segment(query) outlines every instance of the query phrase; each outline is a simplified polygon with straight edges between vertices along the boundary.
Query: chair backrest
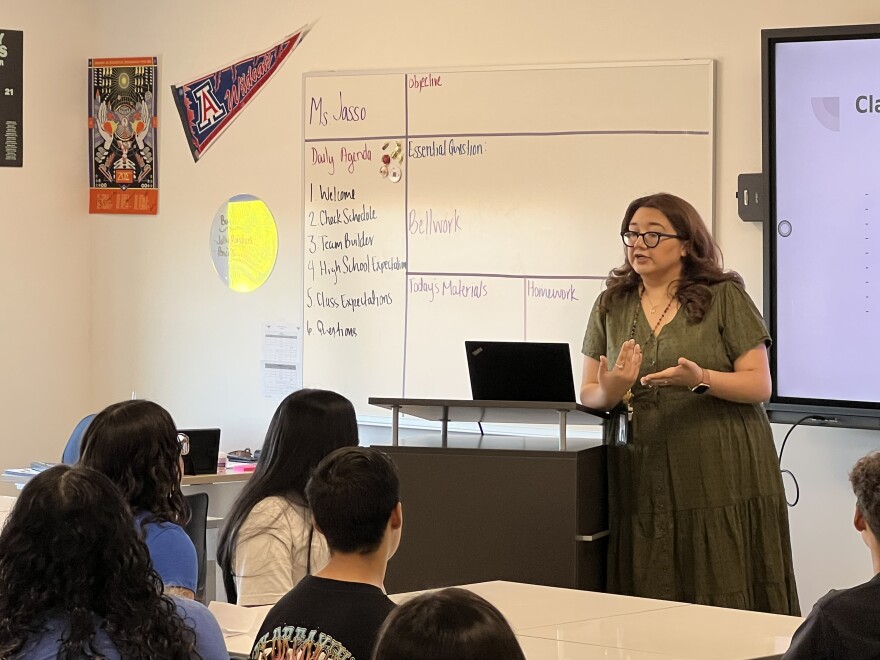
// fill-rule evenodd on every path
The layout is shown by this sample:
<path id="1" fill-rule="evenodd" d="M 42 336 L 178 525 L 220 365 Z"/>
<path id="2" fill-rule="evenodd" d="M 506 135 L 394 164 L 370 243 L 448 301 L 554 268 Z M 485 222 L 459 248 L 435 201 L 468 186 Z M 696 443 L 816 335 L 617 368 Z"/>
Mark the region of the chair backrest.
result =
<path id="1" fill-rule="evenodd" d="M 200 603 L 205 603 L 207 563 L 206 530 L 209 498 L 207 493 L 195 493 L 185 496 L 190 508 L 190 518 L 184 529 L 194 544 L 196 551 L 198 566 L 198 579 L 195 597 Z"/>
<path id="2" fill-rule="evenodd" d="M 74 429 L 63 451 L 62 458 L 62 463 L 72 465 L 78 462 L 82 437 L 87 427 L 97 414 L 89 414 L 80 421 Z"/>

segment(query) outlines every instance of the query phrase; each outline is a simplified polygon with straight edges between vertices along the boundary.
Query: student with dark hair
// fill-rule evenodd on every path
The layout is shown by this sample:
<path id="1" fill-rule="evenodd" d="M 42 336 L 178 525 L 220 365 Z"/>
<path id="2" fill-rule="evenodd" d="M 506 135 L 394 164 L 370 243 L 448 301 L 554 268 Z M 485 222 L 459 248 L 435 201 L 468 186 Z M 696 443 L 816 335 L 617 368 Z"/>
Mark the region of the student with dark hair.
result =
<path id="1" fill-rule="evenodd" d="M 866 583 L 847 589 L 833 590 L 818 600 L 804 622 L 794 634 L 789 650 L 783 656 L 783 660 L 822 660 L 826 659 L 869 660 L 880 658 L 880 536 L 880 452 L 874 452 L 858 460 L 850 474 L 850 480 L 856 499 L 854 525 L 871 554 L 874 577 Z"/>
<path id="2" fill-rule="evenodd" d="M 512 629 L 501 613 L 490 603 L 473 592 L 458 588 L 450 588 L 414 597 L 397 607 L 386 620 L 380 632 L 372 660 L 410 660 L 414 658 L 421 660 L 481 660 L 485 659 L 526 660 Z"/>
<path id="3" fill-rule="evenodd" d="M 337 448 L 358 445 L 358 432 L 355 412 L 350 400 L 334 392 L 312 389 L 304 389 L 291 394 L 282 401 L 271 420 L 255 471 L 227 515 L 218 543 L 218 562 L 223 572 L 229 598 L 241 605 L 250 606 L 274 604 L 306 575 L 315 573 L 326 565 L 329 556 L 324 536 L 314 530 L 304 492 L 310 474 L 321 459 Z"/>
<path id="4" fill-rule="evenodd" d="M 59 465 L 39 474 L 24 487 L 0 535 L 0 657 L 38 660 L 100 657 L 109 660 L 175 660 L 228 658 L 220 628 L 207 608 L 196 602 L 163 595 L 163 586 L 152 566 L 147 548 L 138 537 L 131 512 L 116 487 L 106 476 L 88 468 Z"/>
<path id="5" fill-rule="evenodd" d="M 399 482 L 396 467 L 384 453 L 372 448 L 350 447 L 336 450 L 319 463 L 305 490 L 316 524 L 324 534 L 330 549 L 330 562 L 316 575 L 306 576 L 269 611 L 261 627 L 252 649 L 251 658 L 323 658 L 327 660 L 366 659 L 370 657 L 379 628 L 395 604 L 384 594 L 383 586 L 387 563 L 398 547 L 402 528 L 402 511 L 399 499 Z"/>
<path id="6" fill-rule="evenodd" d="M 180 488 L 182 473 L 182 454 L 189 448 L 180 444 L 174 422 L 167 411 L 155 403 L 144 400 L 132 400 L 109 405 L 91 421 L 83 437 L 79 464 L 102 472 L 118 487 L 134 514 L 137 529 L 142 533 L 157 573 L 168 591 L 192 599 L 197 586 L 198 568 L 196 553 L 192 541 L 181 526 L 188 520 L 189 510 Z"/>

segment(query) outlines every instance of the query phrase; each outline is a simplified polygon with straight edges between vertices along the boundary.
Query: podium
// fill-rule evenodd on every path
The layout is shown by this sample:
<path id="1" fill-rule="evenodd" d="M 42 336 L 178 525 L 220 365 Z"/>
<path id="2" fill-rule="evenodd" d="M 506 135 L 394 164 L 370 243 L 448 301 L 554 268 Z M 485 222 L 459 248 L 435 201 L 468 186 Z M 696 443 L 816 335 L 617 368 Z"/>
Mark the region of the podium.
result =
<path id="1" fill-rule="evenodd" d="M 397 446 L 399 442 L 399 417 L 401 413 L 427 420 L 441 422 L 441 441 L 444 447 L 448 443 L 448 421 L 527 424 L 559 424 L 559 450 L 566 450 L 568 423 L 593 425 L 602 424 L 608 419 L 608 413 L 594 410 L 573 402 L 513 401 L 422 399 L 392 398 L 369 398 L 367 403 L 392 410 L 392 445 Z"/>
<path id="2" fill-rule="evenodd" d="M 393 593 L 496 580 L 604 591 L 608 525 L 606 449 L 600 440 L 566 439 L 567 423 L 603 425 L 608 415 L 570 402 L 517 402 L 371 398 L 368 402 L 394 411 L 392 446 L 378 446 L 394 460 L 400 473 L 404 523 L 401 546 L 387 569 L 386 588 Z M 448 440 L 448 421 L 560 425 L 560 438 L 494 438 L 489 443 L 480 438 Z M 420 446 L 400 441 L 398 415 L 403 413 L 442 423 L 440 446 Z"/>

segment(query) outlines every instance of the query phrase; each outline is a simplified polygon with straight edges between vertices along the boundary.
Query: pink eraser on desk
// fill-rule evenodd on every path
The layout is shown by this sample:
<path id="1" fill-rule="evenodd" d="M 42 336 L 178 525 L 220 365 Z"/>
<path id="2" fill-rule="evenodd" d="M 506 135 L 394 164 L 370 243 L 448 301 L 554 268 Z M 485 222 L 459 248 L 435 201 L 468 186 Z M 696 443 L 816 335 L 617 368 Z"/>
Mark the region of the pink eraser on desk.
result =
<path id="1" fill-rule="evenodd" d="M 255 470 L 256 464 L 240 464 L 232 467 L 231 468 L 227 467 L 227 472 L 231 470 L 231 471 L 236 472 L 251 472 Z"/>

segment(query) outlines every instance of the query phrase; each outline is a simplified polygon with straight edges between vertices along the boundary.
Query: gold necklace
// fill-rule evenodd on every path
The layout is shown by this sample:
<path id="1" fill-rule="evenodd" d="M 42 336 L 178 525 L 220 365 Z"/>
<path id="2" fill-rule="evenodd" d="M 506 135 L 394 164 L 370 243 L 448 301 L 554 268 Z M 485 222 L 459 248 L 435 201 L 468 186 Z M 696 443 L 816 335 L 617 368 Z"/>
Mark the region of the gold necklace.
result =
<path id="1" fill-rule="evenodd" d="M 659 327 L 667 313 L 670 309 L 672 305 L 674 298 L 670 299 L 668 303 L 652 329 L 652 336 L 656 339 L 657 331 Z"/>
<path id="2" fill-rule="evenodd" d="M 674 295 L 669 301 L 653 327 L 649 336 L 645 343 L 646 345 L 652 338 L 656 340 L 657 330 L 676 299 Z M 630 339 L 634 339 L 638 313 L 638 309 L 641 303 L 642 298 L 646 296 L 646 291 L 642 286 L 639 297 L 639 305 L 636 306 L 636 312 L 634 316 L 630 335 Z M 653 308 L 651 313 L 654 313 Z"/>
<path id="3" fill-rule="evenodd" d="M 656 310 L 659 304 L 655 304 L 647 294 L 645 289 L 642 287 L 642 292 L 640 297 L 643 297 L 647 299 L 650 306 L 650 312 L 652 315 L 656 313 Z M 668 312 L 669 306 L 674 298 L 674 295 L 669 301 L 667 305 L 666 311 Z"/>

